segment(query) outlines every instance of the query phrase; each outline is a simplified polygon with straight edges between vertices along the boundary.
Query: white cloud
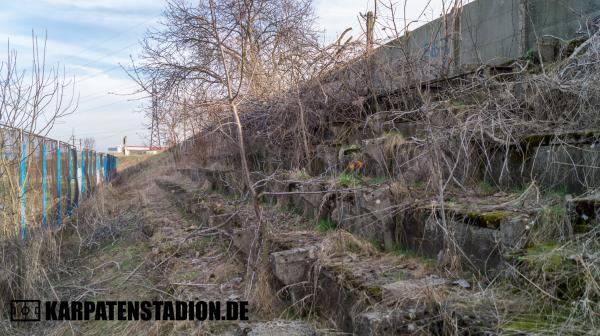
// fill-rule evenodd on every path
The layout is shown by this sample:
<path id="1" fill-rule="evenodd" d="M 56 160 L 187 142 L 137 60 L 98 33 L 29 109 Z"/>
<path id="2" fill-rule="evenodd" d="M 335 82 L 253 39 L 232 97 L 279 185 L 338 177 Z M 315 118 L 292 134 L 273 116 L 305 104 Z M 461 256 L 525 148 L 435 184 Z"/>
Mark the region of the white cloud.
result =
<path id="1" fill-rule="evenodd" d="M 45 18 L 72 24 L 74 23 L 86 25 L 98 26 L 111 29 L 133 29 L 143 25 L 149 25 L 159 20 L 159 16 L 145 15 L 134 12 L 129 13 L 106 11 L 89 9 L 73 8 L 64 9 L 48 8 L 43 15 Z"/>
<path id="2" fill-rule="evenodd" d="M 164 5 L 165 2 L 160 0 L 42 0 L 50 5 L 72 7 L 86 9 L 111 9 L 115 10 L 138 9 L 146 9 L 150 10 L 155 9 L 161 9 Z"/>
<path id="3" fill-rule="evenodd" d="M 366 12 L 367 5 L 367 1 L 363 0 L 320 0 L 315 2 L 315 12 L 318 17 L 317 21 L 317 25 L 321 28 L 325 30 L 325 37 L 327 42 L 331 42 L 335 40 L 337 36 L 343 32 L 347 28 L 351 27 L 353 29 L 348 36 L 352 35 L 355 39 L 362 34 L 358 19 L 359 12 Z"/>
<path id="4" fill-rule="evenodd" d="M 65 67 L 68 74 L 81 74 L 84 76 L 93 75 L 106 69 L 99 70 L 82 65 L 91 64 L 95 65 L 104 64 L 115 66 L 119 64 L 129 64 L 130 61 L 129 54 L 135 54 L 139 47 L 136 41 L 130 43 L 123 46 L 111 46 L 114 50 L 101 51 L 97 50 L 77 44 L 66 43 L 53 39 L 48 38 L 45 42 L 44 36 L 37 36 L 37 43 L 40 54 L 43 50 L 44 43 L 46 43 L 46 48 L 45 53 L 47 64 L 58 64 Z M 18 64 L 26 66 L 32 54 L 33 41 L 31 36 L 21 35 L 6 35 L 0 34 L 0 41 L 6 43 L 10 42 L 10 49 L 18 51 Z M 6 56 L 6 47 L 0 47 L 0 57 Z M 78 59 L 78 63 L 73 61 Z"/>

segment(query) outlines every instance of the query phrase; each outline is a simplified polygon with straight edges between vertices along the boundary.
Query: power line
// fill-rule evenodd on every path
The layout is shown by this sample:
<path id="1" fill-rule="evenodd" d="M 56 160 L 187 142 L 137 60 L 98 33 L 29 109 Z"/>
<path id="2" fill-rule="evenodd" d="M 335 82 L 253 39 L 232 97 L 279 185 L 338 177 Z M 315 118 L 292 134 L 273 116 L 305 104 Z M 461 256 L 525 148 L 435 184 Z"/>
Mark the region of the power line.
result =
<path id="1" fill-rule="evenodd" d="M 112 54 L 120 52 L 138 44 L 137 40 L 136 42 L 128 45 L 117 50 L 115 50 L 111 51 L 104 56 L 89 62 L 83 65 L 81 65 L 81 67 L 85 67 L 92 64 L 96 63 L 102 60 L 108 58 L 106 57 L 112 56 Z"/>
<path id="2" fill-rule="evenodd" d="M 80 113 L 84 113 L 107 107 L 113 106 L 117 104 L 125 103 L 126 102 L 130 102 L 128 99 L 123 101 L 118 101 L 102 105 L 91 108 L 86 109 L 82 111 L 77 111 Z"/>
<path id="3" fill-rule="evenodd" d="M 115 66 L 97 73 L 92 75 L 84 76 L 85 77 L 76 78 L 75 82 L 77 83 L 81 83 L 87 81 L 87 80 L 95 78 L 103 74 L 108 73 L 117 69 L 122 68 L 120 67 L 122 66 L 118 65 L 116 66 Z"/>
<path id="4" fill-rule="evenodd" d="M 153 19 L 149 19 L 151 20 L 146 20 L 134 25 L 130 26 L 127 28 L 115 34 L 108 38 L 95 43 L 90 44 L 87 46 L 80 49 L 77 53 L 80 54 L 87 51 L 91 51 L 92 49 L 93 48 L 99 45 L 113 40 L 119 37 L 123 37 L 125 35 L 124 34 L 128 33 L 132 30 L 151 21 L 155 20 Z M 71 58 L 75 58 L 78 56 L 71 56 Z"/>
<path id="5" fill-rule="evenodd" d="M 115 91 L 110 91 L 100 94 L 87 96 L 87 99 L 83 99 L 83 101 L 80 97 L 79 103 L 80 107 L 83 104 L 100 99 L 101 98 L 109 98 L 117 97 L 125 95 L 131 95 L 135 94 L 135 92 L 130 94 L 120 94 L 116 91 L 127 90 L 131 90 L 136 88 L 138 86 L 132 86 L 132 87 L 114 90 Z"/>
<path id="6" fill-rule="evenodd" d="M 94 132 L 85 132 L 85 136 L 90 135 L 110 135 L 110 136 L 118 134 L 124 132 L 126 132 L 138 130 L 142 130 L 144 128 L 142 127 L 137 127 L 135 128 L 131 128 L 119 130 L 109 130 Z M 67 135 L 51 135 L 54 137 L 64 137 L 71 136 L 71 134 Z"/>
<path id="7" fill-rule="evenodd" d="M 95 98 L 104 97 L 108 94 L 111 94 L 116 95 L 116 92 L 119 91 L 126 90 L 130 90 L 138 87 L 138 85 L 129 85 L 125 86 L 122 86 L 114 89 L 105 93 L 99 94 L 85 95 L 87 96 L 80 97 L 80 103 L 82 100 L 85 101 L 89 98 Z"/>

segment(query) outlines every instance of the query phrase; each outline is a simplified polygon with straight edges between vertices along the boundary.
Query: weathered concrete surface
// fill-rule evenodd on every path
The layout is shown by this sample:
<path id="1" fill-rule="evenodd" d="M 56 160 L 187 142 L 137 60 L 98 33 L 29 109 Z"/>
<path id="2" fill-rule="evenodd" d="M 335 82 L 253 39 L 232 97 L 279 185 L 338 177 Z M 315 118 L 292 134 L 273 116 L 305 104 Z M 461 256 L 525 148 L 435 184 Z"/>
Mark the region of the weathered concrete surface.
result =
<path id="1" fill-rule="evenodd" d="M 311 267 L 317 259 L 317 246 L 308 246 L 306 247 L 299 247 L 284 251 L 271 253 L 273 275 L 286 285 L 294 285 L 306 281 Z"/>
<path id="2" fill-rule="evenodd" d="M 392 298 L 403 299 L 422 296 L 428 294 L 437 287 L 445 285 L 450 282 L 446 279 L 440 278 L 436 276 L 430 276 L 420 279 L 402 280 L 382 286 L 384 297 L 390 299 Z"/>
<path id="3" fill-rule="evenodd" d="M 297 190 L 301 192 L 310 192 L 312 193 L 299 194 L 301 200 L 302 206 L 302 212 L 305 217 L 310 219 L 315 218 L 319 215 L 319 211 L 323 198 L 327 194 L 324 192 L 326 189 L 326 185 L 321 183 L 302 184 Z"/>
<path id="4" fill-rule="evenodd" d="M 424 256 L 436 258 L 440 252 L 445 249 L 445 242 L 444 233 L 435 217 L 435 213 L 428 209 L 418 209 L 410 208 L 399 212 L 394 216 L 398 239 L 398 244 L 404 248 L 415 252 Z"/>
<path id="5" fill-rule="evenodd" d="M 310 305 L 310 300 L 305 299 L 311 297 L 314 290 L 314 284 L 310 282 L 311 276 L 318 258 L 318 245 L 311 245 L 313 246 L 299 247 L 284 251 L 271 253 L 272 271 L 274 278 L 281 282 L 283 288 L 285 288 L 285 293 L 289 295 L 289 298 L 294 305 L 296 311 L 302 314 L 306 313 Z"/>
<path id="6" fill-rule="evenodd" d="M 452 203 L 447 205 L 445 214 L 446 228 L 439 207 L 433 205 L 430 209 L 412 208 L 397 212 L 394 217 L 400 246 L 407 248 L 422 255 L 438 259 L 442 261 L 454 250 L 455 242 L 460 251 L 459 255 L 463 260 L 465 265 L 473 266 L 482 271 L 495 271 L 502 265 L 504 253 L 522 248 L 527 242 L 529 227 L 533 225 L 535 219 L 527 213 L 515 211 L 495 209 L 495 204 L 482 204 L 468 203 Z"/>
<path id="7" fill-rule="evenodd" d="M 332 145 L 326 145 L 322 144 L 317 146 L 315 156 L 312 161 L 310 165 L 310 174 L 315 175 L 332 172 L 337 170 L 337 156 L 340 148 Z"/>
<path id="8" fill-rule="evenodd" d="M 329 333 L 317 331 L 311 326 L 301 321 L 276 320 L 274 321 L 247 323 L 240 323 L 239 329 L 234 332 L 231 336 L 276 336 L 280 335 L 299 336 L 318 336 L 330 334 Z"/>
<path id="9" fill-rule="evenodd" d="M 212 227 L 229 232 L 235 228 L 242 226 L 243 220 L 239 213 L 227 213 L 226 210 L 227 205 L 217 201 L 204 188 L 196 189 L 190 189 L 184 185 L 166 180 L 156 180 L 156 184 L 162 189 L 168 192 L 178 206 L 184 211 L 190 215 L 199 223 L 201 227 Z"/>
<path id="10" fill-rule="evenodd" d="M 394 147 L 392 153 L 393 176 L 400 178 L 408 185 L 412 185 L 418 183 L 428 180 L 434 176 L 434 175 L 432 162 L 428 148 L 416 142 L 407 142 Z"/>
<path id="11" fill-rule="evenodd" d="M 587 197 L 573 198 L 569 197 L 566 201 L 567 213 L 573 226 L 573 231 L 576 233 L 584 233 L 589 231 L 600 224 L 600 193 L 595 194 Z"/>
<path id="12" fill-rule="evenodd" d="M 423 128 L 422 124 L 414 122 L 414 120 L 410 118 L 411 115 L 402 114 L 400 117 L 397 112 L 391 111 L 382 111 L 368 117 L 362 130 L 362 138 L 366 139 L 379 137 L 386 134 L 394 133 L 399 134 L 406 139 L 417 136 L 420 136 L 423 132 Z"/>
<path id="13" fill-rule="evenodd" d="M 456 317 L 458 325 L 469 325 L 471 317 L 463 316 L 452 300 L 436 299 L 452 287 L 451 280 L 432 277 L 428 273 L 411 269 L 412 265 L 402 265 L 406 260 L 403 256 L 387 260 L 379 254 L 362 253 L 360 244 L 346 248 L 342 251 L 324 251 L 328 244 L 324 242 L 333 235 L 346 232 L 337 231 L 325 235 L 312 232 L 278 232 L 274 236 L 270 257 L 274 287 L 286 300 L 290 300 L 299 315 L 307 313 L 309 308 L 315 313 L 334 322 L 337 328 L 347 332 L 362 335 L 412 334 L 419 332 L 441 335 L 447 326 L 440 315 L 446 313 Z M 460 249 L 476 268 L 485 271 L 497 269 L 503 262 L 503 254 L 512 249 L 520 249 L 527 240 L 527 227 L 536 213 L 528 213 L 524 204 L 507 206 L 512 195 L 500 193 L 484 198 L 454 197 L 445 204 L 447 227 L 441 227 L 441 208 L 428 198 L 425 189 L 414 185 L 401 188 L 386 183 L 353 192 L 339 192 L 331 193 L 336 201 L 330 216 L 342 227 L 366 240 L 377 241 L 390 250 L 399 247 L 412 249 L 432 257 L 444 256 L 450 244 L 444 232 L 448 229 Z M 307 217 L 315 217 L 326 193 L 285 196 L 289 203 Z M 323 191 L 330 186 L 318 182 L 296 181 L 288 183 L 289 176 L 266 186 L 264 190 L 289 191 Z M 234 246 L 240 250 L 243 258 L 247 258 L 256 234 L 255 226 L 251 226 L 230 230 Z M 436 300 L 433 307 L 422 303 L 433 294 Z M 172 188 L 176 196 L 179 188 Z M 388 298 L 395 302 L 387 305 Z M 373 147 L 385 146 L 384 142 Z M 363 144 L 362 152 L 368 152 Z M 406 208 L 412 202 L 414 207 Z M 463 297 L 470 295 L 465 291 Z"/>
<path id="14" fill-rule="evenodd" d="M 389 157 L 386 153 L 386 137 L 378 137 L 380 138 L 366 139 L 361 142 L 364 163 L 366 161 L 365 174 L 372 176 L 391 176 L 391 170 Z"/>
<path id="15" fill-rule="evenodd" d="M 542 37 L 558 38 L 566 41 L 583 36 L 589 36 L 596 31 L 592 22 L 600 13 L 600 2 L 591 0 L 574 0 L 566 2 L 559 0 L 478 0 L 465 5 L 459 11 L 437 19 L 410 32 L 408 36 L 391 41 L 383 47 L 376 49 L 372 58 L 367 61 L 373 63 L 372 67 L 362 66 L 372 72 L 368 77 L 373 78 L 374 92 L 381 94 L 412 85 L 416 82 L 438 79 L 451 74 L 456 74 L 482 64 L 501 65 L 509 61 L 524 57 L 529 50 L 539 50 Z M 356 64 L 357 69 L 362 68 Z M 413 67 L 408 67 L 411 62 Z"/>
<path id="16" fill-rule="evenodd" d="M 512 187 L 527 184 L 534 180 L 540 183 L 543 187 L 552 189 L 559 188 L 570 193 L 581 193 L 592 187 L 600 185 L 600 132 L 582 132 L 578 133 L 555 135 L 551 134 L 543 135 L 535 135 L 523 140 L 521 146 L 511 146 L 509 152 L 499 149 L 493 153 L 487 177 L 501 186 Z"/>
<path id="17" fill-rule="evenodd" d="M 322 241 L 323 237 L 311 231 L 291 231 L 289 232 L 279 232 L 271 237 L 271 249 L 272 253 L 315 245 Z M 250 226 L 246 227 L 233 229 L 232 236 L 234 246 L 244 254 L 247 255 L 254 240 L 256 230 L 256 226 Z"/>
<path id="18" fill-rule="evenodd" d="M 160 188 L 171 194 L 178 206 L 188 213 L 194 216 L 199 222 L 201 226 L 212 226 L 213 222 L 212 219 L 214 214 L 213 210 L 199 198 L 194 196 L 194 194 L 189 192 L 186 188 L 178 184 L 164 180 L 157 180 L 156 183 Z"/>
<path id="19" fill-rule="evenodd" d="M 359 190 L 351 192 L 338 193 L 335 205 L 331 214 L 331 218 L 339 227 L 357 235 L 367 240 L 373 241 L 390 250 L 395 247 L 395 233 L 393 215 L 394 209 L 389 185 L 383 185 L 380 187 L 373 187 L 363 190 Z"/>
<path id="20" fill-rule="evenodd" d="M 212 169 L 200 167 L 192 168 L 179 169 L 179 172 L 186 176 L 190 177 L 193 181 L 202 182 L 204 187 L 209 190 L 211 190 L 228 193 L 236 191 L 239 191 L 239 182 L 241 179 L 238 173 L 231 169 Z"/>

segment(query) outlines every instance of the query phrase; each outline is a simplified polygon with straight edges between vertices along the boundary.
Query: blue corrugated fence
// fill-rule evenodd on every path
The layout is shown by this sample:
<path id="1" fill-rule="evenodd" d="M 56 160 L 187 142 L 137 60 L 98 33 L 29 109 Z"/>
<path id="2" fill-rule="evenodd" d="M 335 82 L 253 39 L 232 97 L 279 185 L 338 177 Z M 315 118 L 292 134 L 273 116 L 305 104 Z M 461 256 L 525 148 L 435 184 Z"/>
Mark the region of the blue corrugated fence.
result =
<path id="1" fill-rule="evenodd" d="M 116 176 L 117 160 L 114 156 L 87 149 L 79 150 L 69 144 L 34 134 L 12 127 L 0 125 L 0 161 L 0 208 L 4 219 L 13 219 L 19 222 L 18 232 L 21 238 L 25 239 L 31 230 L 59 225 L 65 216 L 70 216 L 84 194 L 88 196 L 102 183 L 108 183 Z"/>

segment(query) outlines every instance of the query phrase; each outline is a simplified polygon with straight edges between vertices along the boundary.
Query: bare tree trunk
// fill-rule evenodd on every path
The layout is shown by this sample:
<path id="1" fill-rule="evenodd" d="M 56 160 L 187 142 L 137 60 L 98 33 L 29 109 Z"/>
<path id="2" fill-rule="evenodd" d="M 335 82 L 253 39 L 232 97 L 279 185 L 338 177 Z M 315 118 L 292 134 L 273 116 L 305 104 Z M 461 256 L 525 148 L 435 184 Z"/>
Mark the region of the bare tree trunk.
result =
<path id="1" fill-rule="evenodd" d="M 300 115 L 300 120 L 302 132 L 302 138 L 307 162 L 310 162 L 310 152 L 308 142 L 306 126 L 305 118 L 304 113 L 304 109 L 300 95 L 298 84 L 296 81 L 296 92 L 297 96 Z"/>
<path id="2" fill-rule="evenodd" d="M 237 105 L 231 100 L 230 105 L 235 121 L 238 135 L 238 143 L 242 168 L 243 172 L 243 176 L 246 184 L 253 197 L 255 199 L 257 195 L 250 177 L 249 169 L 246 157 L 246 153 L 242 126 L 237 107 Z"/>

